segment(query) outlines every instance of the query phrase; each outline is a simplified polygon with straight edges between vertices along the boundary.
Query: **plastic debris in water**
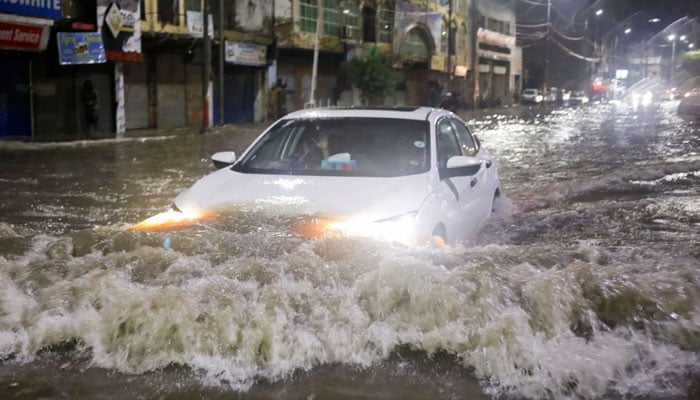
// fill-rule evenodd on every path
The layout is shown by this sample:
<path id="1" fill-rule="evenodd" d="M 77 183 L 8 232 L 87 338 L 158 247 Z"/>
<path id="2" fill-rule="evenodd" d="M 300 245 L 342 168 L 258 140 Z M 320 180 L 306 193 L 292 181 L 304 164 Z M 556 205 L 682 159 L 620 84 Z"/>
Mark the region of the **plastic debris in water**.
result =
<path id="1" fill-rule="evenodd" d="M 171 239 L 169 235 L 166 235 L 163 241 L 163 248 L 164 248 L 169 251 L 171 243 Z"/>

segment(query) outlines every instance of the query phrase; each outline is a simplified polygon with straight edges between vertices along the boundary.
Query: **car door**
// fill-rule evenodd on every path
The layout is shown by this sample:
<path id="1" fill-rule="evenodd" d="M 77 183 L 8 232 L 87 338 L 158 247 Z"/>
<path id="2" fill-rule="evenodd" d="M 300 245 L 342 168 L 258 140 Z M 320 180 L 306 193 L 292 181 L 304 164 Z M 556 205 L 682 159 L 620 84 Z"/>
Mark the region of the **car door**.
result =
<path id="1" fill-rule="evenodd" d="M 472 175 L 444 177 L 447 161 L 451 156 L 464 155 L 456 132 L 455 125 L 448 116 L 438 121 L 436 127 L 436 151 L 438 172 L 440 176 L 440 189 L 439 194 L 442 198 L 444 221 L 449 241 L 461 240 L 471 235 L 481 222 L 480 200 L 478 196 L 478 176 Z"/>
<path id="2" fill-rule="evenodd" d="M 479 202 L 478 211 L 484 220 L 491 214 L 492 202 L 496 189 L 497 173 L 494 163 L 493 156 L 484 149 L 480 148 L 480 145 L 464 122 L 453 117 L 451 121 L 454 125 L 461 148 L 462 154 L 466 156 L 472 156 L 482 161 L 482 168 L 473 177 L 474 184 L 473 189 L 473 195 L 477 197 Z"/>

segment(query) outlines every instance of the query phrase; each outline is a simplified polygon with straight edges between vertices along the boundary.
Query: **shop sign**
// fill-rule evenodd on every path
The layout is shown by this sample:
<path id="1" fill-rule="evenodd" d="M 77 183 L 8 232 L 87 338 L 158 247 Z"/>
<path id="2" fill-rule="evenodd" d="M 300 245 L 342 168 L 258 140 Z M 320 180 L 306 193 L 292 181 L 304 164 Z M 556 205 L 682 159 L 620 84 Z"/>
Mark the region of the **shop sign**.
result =
<path id="1" fill-rule="evenodd" d="M 506 35 L 494 31 L 486 30 L 488 29 L 478 28 L 477 35 L 478 41 L 484 43 L 500 47 L 507 48 L 511 48 L 515 47 L 515 37 Z"/>
<path id="2" fill-rule="evenodd" d="M 131 0 L 97 0 L 97 20 L 98 30 L 101 34 L 107 61 L 142 61 L 141 44 L 140 2 Z"/>
<path id="3" fill-rule="evenodd" d="M 59 54 L 59 61 L 61 65 L 89 64 L 106 63 L 106 58 L 105 51 L 102 39 L 102 35 L 98 32 L 74 33 L 61 32 L 57 34 Z"/>
<path id="4" fill-rule="evenodd" d="M 188 32 L 191 37 L 199 38 L 203 38 L 203 15 L 201 12 L 188 10 L 186 13 Z M 208 16 L 208 25 L 209 37 L 213 37 L 213 19 L 211 13 Z"/>
<path id="5" fill-rule="evenodd" d="M 225 48 L 225 59 L 227 63 L 254 66 L 264 66 L 266 63 L 266 46 L 237 42 L 228 42 L 227 40 Z"/>
<path id="6" fill-rule="evenodd" d="M 45 49 L 48 39 L 48 27 L 44 26 L 0 22 L 0 48 L 31 51 L 41 51 Z"/>
<path id="7" fill-rule="evenodd" d="M 61 0 L 0 0 L 0 13 L 4 13 L 21 15 L 56 20 L 61 19 Z"/>

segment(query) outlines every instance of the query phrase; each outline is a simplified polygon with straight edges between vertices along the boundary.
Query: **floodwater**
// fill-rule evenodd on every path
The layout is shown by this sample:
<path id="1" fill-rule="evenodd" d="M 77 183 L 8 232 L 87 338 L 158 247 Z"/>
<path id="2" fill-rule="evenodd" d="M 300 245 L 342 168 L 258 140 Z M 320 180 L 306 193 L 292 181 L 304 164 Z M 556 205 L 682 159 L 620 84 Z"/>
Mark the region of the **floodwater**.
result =
<path id="1" fill-rule="evenodd" d="M 676 103 L 666 102 L 642 111 L 619 104 L 597 104 L 575 109 L 521 108 L 469 120 L 485 146 L 495 154 L 500 169 L 503 195 L 491 220 L 468 242 L 447 249 L 415 248 L 358 238 L 302 239 L 290 229 L 290 220 L 273 212 L 239 210 L 219 219 L 174 232 L 137 232 L 126 227 L 167 209 L 176 194 L 213 169 L 207 156 L 222 149 L 243 150 L 257 133 L 249 128 L 196 135 L 64 143 L 0 143 L 0 399 L 428 399 L 700 399 L 700 128 L 675 116 Z"/>

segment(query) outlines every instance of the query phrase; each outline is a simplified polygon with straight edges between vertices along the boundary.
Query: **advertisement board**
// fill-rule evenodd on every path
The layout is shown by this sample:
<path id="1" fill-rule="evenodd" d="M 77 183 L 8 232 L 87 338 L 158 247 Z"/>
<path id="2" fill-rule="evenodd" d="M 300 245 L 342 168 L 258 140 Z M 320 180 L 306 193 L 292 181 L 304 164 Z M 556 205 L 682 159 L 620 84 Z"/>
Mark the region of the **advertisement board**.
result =
<path id="1" fill-rule="evenodd" d="M 29 51 L 40 51 L 45 50 L 48 40 L 48 36 L 49 28 L 46 26 L 27 24 L 4 22 L 0 22 L 0 48 L 5 49 Z"/>
<path id="2" fill-rule="evenodd" d="M 266 46 L 237 42 L 228 42 L 227 40 L 225 48 L 225 62 L 235 64 L 253 66 L 264 66 L 266 63 Z"/>
<path id="3" fill-rule="evenodd" d="M 98 30 L 102 35 L 107 60 L 114 61 L 143 61 L 143 56 L 141 53 L 141 38 L 140 3 L 135 0 L 97 0 L 97 20 Z"/>
<path id="4" fill-rule="evenodd" d="M 14 14 L 48 19 L 55 20 L 61 19 L 62 14 L 61 9 L 62 5 L 60 0 L 0 0 L 0 13 Z"/>
<path id="5" fill-rule="evenodd" d="M 59 55 L 59 61 L 61 65 L 89 64 L 106 63 L 106 56 L 101 34 L 97 32 L 73 33 L 63 32 L 57 33 L 57 39 Z"/>

